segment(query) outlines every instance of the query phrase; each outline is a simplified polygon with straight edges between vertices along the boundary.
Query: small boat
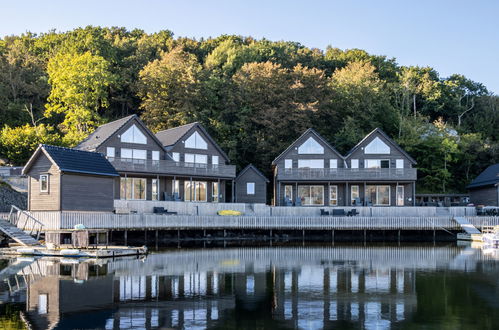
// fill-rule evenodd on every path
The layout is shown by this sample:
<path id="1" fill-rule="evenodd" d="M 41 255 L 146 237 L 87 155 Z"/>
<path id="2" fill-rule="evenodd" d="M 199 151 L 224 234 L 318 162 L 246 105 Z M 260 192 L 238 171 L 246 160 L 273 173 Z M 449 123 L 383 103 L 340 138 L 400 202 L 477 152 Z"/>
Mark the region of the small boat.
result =
<path id="1" fill-rule="evenodd" d="M 483 231 L 482 238 L 482 242 L 487 246 L 493 248 L 499 248 L 499 226 L 495 226 L 492 228 L 487 228 L 489 229 Z"/>

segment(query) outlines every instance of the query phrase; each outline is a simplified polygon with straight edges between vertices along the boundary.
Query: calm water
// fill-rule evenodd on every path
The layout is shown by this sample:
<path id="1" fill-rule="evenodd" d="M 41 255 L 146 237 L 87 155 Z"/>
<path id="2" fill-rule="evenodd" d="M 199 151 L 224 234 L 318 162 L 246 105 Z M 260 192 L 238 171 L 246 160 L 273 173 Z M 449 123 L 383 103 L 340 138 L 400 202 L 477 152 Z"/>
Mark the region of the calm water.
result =
<path id="1" fill-rule="evenodd" d="M 478 249 L 448 245 L 443 246 L 338 245 L 334 246 L 179 249 L 158 252 L 141 259 L 134 258 L 117 260 L 81 261 L 66 259 L 35 259 L 24 258 L 0 260 L 0 329 L 22 329 L 21 315 L 30 322 L 34 329 L 121 329 L 218 328 L 241 329 L 263 328 L 284 329 L 291 328 L 314 329 L 326 328 L 347 329 L 499 329 L 499 263 L 493 254 L 487 254 Z"/>

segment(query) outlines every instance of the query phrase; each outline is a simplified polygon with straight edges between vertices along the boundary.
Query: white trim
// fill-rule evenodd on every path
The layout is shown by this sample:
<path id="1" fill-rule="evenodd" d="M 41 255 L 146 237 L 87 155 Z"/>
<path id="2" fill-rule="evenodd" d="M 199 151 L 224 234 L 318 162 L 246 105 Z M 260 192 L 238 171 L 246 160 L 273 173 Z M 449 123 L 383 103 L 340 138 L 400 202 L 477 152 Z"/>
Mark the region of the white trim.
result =
<path id="1" fill-rule="evenodd" d="M 41 174 L 39 177 L 39 186 L 40 192 L 45 193 L 49 193 L 49 175 L 47 174 Z M 42 178 L 45 178 L 46 184 L 46 189 L 42 189 Z"/>
<path id="2" fill-rule="evenodd" d="M 338 204 L 338 186 L 336 185 L 330 185 L 329 188 L 329 205 L 332 206 L 337 206 Z M 334 199 L 332 199 L 332 193 L 333 187 L 335 191 L 336 189 L 336 198 Z M 332 201 L 336 202 L 333 205 Z"/>

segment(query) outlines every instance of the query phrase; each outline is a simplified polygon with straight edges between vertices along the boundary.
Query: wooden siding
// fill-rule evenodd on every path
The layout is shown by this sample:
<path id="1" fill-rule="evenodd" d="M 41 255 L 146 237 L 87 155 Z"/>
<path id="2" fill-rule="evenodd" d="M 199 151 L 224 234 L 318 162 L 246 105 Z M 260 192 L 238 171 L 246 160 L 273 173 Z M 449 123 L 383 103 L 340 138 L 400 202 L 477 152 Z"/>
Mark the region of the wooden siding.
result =
<path id="1" fill-rule="evenodd" d="M 219 157 L 219 164 L 222 165 L 226 164 L 225 157 L 215 146 L 206 135 L 205 133 L 196 126 L 194 126 L 180 139 L 177 142 L 177 143 L 170 147 L 168 153 L 176 152 L 180 153 L 180 162 L 185 162 L 185 153 L 197 154 L 208 155 L 208 164 L 212 164 L 212 160 L 211 156 L 215 155 Z M 207 149 L 196 149 L 186 148 L 184 143 L 186 139 L 190 137 L 194 132 L 198 132 L 203 138 L 207 144 Z"/>
<path id="2" fill-rule="evenodd" d="M 410 160 L 392 144 L 392 142 L 384 137 L 382 133 L 376 132 L 367 139 L 351 154 L 346 157 L 347 164 L 350 169 L 351 165 L 351 159 L 359 159 L 359 168 L 364 168 L 365 160 L 368 159 L 380 159 L 385 160 L 385 159 L 390 161 L 390 168 L 396 168 L 396 159 L 404 159 L 404 168 L 411 168 L 412 166 Z M 390 154 L 365 154 L 364 151 L 365 147 L 377 137 L 385 143 L 390 147 Z"/>
<path id="3" fill-rule="evenodd" d="M 473 204 L 478 205 L 498 206 L 499 200 L 499 186 L 486 186 L 470 190 L 470 200 Z"/>
<path id="4" fill-rule="evenodd" d="M 237 203 L 266 203 L 267 197 L 267 183 L 265 179 L 260 175 L 252 168 L 248 168 L 245 173 L 236 178 L 235 183 L 235 199 Z M 255 190 L 253 195 L 247 194 L 247 183 L 254 182 L 255 184 Z"/>
<path id="5" fill-rule="evenodd" d="M 142 125 L 134 118 L 128 122 L 128 123 L 118 130 L 101 145 L 95 150 L 105 155 L 107 154 L 107 147 L 115 147 L 115 157 L 117 158 L 121 157 L 121 148 L 147 150 L 147 159 L 152 160 L 152 151 L 159 151 L 160 155 L 160 159 L 165 159 L 165 154 L 163 146 L 159 145 L 156 141 L 152 136 L 154 136 L 152 132 L 144 129 Z M 120 141 L 120 136 L 128 130 L 134 124 L 147 138 L 147 144 L 124 143 Z"/>
<path id="6" fill-rule="evenodd" d="M 113 204 L 114 200 L 113 196 L 114 184 L 115 178 L 111 177 L 93 176 L 63 173 L 61 176 L 62 189 L 61 200 L 61 204 L 62 210 L 69 211 L 111 211 L 115 208 Z"/>
<path id="7" fill-rule="evenodd" d="M 38 210 L 42 211 L 51 211 L 60 210 L 60 173 L 58 169 L 43 152 L 41 152 L 27 174 L 29 182 L 29 187 L 28 206 L 30 211 Z M 49 188 L 48 192 L 40 192 L 40 183 L 39 178 L 41 174 L 49 174 Z"/>

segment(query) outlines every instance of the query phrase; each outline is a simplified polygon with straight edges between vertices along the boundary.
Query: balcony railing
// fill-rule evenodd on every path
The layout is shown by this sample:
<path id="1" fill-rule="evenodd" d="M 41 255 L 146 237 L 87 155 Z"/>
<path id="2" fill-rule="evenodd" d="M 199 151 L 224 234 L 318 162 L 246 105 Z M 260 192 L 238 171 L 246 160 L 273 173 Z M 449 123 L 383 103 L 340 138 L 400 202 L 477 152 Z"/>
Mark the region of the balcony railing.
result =
<path id="1" fill-rule="evenodd" d="M 417 168 L 371 168 L 367 169 L 363 168 L 355 169 L 348 168 L 326 169 L 294 168 L 292 169 L 278 169 L 277 176 L 278 180 L 299 180 L 322 181 L 363 181 L 375 181 L 380 180 L 401 181 L 405 180 L 412 181 L 417 179 Z"/>
<path id="2" fill-rule="evenodd" d="M 178 162 L 170 160 L 144 160 L 136 159 L 114 158 L 108 158 L 108 159 L 118 172 L 131 172 L 157 174 L 166 174 L 168 175 L 214 177 L 235 178 L 236 174 L 236 167 L 233 165 L 218 165 L 194 163 Z"/>

